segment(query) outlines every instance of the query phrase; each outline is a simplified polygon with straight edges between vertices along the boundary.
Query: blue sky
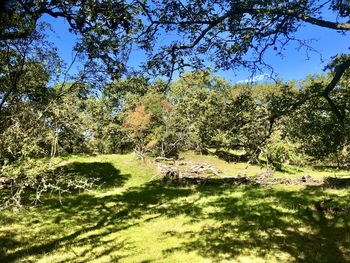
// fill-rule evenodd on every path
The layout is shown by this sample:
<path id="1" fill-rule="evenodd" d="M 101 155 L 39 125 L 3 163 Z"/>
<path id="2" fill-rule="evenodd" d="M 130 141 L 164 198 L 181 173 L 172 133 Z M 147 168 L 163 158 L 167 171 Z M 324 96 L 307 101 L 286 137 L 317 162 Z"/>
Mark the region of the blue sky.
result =
<path id="1" fill-rule="evenodd" d="M 298 50 L 298 43 L 292 43 L 289 44 L 283 54 L 284 57 L 277 56 L 275 51 L 271 50 L 266 53 L 265 60 L 267 63 L 272 65 L 277 75 L 285 80 L 296 79 L 301 79 L 309 74 L 322 73 L 324 68 L 331 57 L 341 53 L 349 53 L 350 36 L 349 32 L 345 35 L 334 30 L 326 29 L 311 25 L 306 25 L 297 32 L 296 37 L 302 39 L 313 39 L 312 47 L 322 54 L 323 62 L 321 61 L 320 54 L 313 52 L 309 53 L 309 58 L 307 58 L 305 49 Z M 58 48 L 61 58 L 69 65 L 73 58 L 73 47 L 77 40 L 77 37 L 68 31 L 68 24 L 62 19 L 57 19 L 47 16 L 42 19 L 51 25 L 53 32 L 49 31 L 47 33 L 50 39 Z M 216 74 L 234 82 L 245 80 L 251 76 L 251 73 L 244 69 L 236 69 L 227 71 L 219 70 Z M 139 52 L 135 52 L 130 58 L 129 65 L 136 66 L 145 61 L 146 57 Z M 77 62 L 70 73 L 75 73 L 81 65 Z"/>

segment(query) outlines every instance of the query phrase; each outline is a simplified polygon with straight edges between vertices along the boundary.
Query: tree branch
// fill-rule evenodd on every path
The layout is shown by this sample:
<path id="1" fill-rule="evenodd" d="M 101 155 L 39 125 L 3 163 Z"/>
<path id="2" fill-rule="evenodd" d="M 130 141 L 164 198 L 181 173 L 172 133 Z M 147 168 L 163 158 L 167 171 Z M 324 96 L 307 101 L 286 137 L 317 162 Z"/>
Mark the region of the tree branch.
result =
<path id="1" fill-rule="evenodd" d="M 324 95 L 328 95 L 336 86 L 339 81 L 345 72 L 346 70 L 350 68 L 350 56 L 348 56 L 348 58 L 340 64 L 336 65 L 334 71 L 335 73 L 331 81 L 327 86 L 323 92 Z"/>

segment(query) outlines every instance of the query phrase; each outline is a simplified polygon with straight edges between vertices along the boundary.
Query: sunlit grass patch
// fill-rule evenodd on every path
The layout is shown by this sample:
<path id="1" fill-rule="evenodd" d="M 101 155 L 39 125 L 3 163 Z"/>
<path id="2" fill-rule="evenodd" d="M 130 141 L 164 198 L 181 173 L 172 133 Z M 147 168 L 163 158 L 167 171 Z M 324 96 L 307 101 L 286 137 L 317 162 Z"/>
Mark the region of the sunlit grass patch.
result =
<path id="1" fill-rule="evenodd" d="M 87 174 L 94 170 L 91 164 L 106 163 L 110 165 L 102 165 L 106 172 L 111 171 L 110 166 L 118 172 L 112 175 L 118 178 L 109 181 L 108 186 L 88 192 L 63 195 L 62 206 L 55 197 L 47 198 L 42 205 L 15 213 L 7 210 L 0 213 L 0 262 L 174 262 L 346 262 L 350 260 L 350 231 L 349 227 L 350 213 L 349 189 L 325 189 L 318 187 L 313 187 L 278 185 L 270 187 L 240 186 L 201 186 L 179 187 L 164 184 L 159 181 L 148 182 L 155 172 L 153 164 L 136 161 L 133 155 L 108 155 L 104 156 L 86 157 L 79 156 L 66 159 L 64 165 L 79 163 L 75 168 L 91 167 Z M 205 160 L 219 166 L 231 165 L 209 156 L 190 156 L 185 158 L 198 158 L 193 160 Z"/>

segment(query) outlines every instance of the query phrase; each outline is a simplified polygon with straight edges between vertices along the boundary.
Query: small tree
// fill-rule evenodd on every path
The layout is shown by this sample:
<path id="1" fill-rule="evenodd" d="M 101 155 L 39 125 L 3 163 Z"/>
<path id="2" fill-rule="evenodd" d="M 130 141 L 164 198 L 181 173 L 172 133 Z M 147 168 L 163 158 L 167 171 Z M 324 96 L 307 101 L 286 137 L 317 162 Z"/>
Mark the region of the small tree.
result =
<path id="1" fill-rule="evenodd" d="M 146 146 L 149 141 L 147 141 L 151 132 L 151 128 L 152 114 L 146 111 L 146 105 L 140 104 L 135 107 L 134 111 L 129 112 L 123 124 L 126 130 L 129 137 L 133 142 L 135 146 L 135 151 L 139 158 L 144 159 L 144 155 L 146 150 Z"/>

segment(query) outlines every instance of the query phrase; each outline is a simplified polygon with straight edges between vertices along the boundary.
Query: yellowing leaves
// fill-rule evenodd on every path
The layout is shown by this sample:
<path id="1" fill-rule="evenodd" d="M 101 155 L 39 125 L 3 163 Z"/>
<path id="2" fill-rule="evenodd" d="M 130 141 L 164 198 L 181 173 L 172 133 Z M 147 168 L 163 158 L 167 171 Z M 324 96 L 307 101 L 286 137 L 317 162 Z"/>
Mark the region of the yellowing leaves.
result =
<path id="1" fill-rule="evenodd" d="M 134 133 L 139 133 L 145 131 L 149 128 L 151 124 L 152 114 L 146 111 L 146 109 L 144 105 L 143 104 L 139 104 L 134 110 L 134 111 L 129 113 L 124 122 L 124 126 L 128 129 Z"/>

